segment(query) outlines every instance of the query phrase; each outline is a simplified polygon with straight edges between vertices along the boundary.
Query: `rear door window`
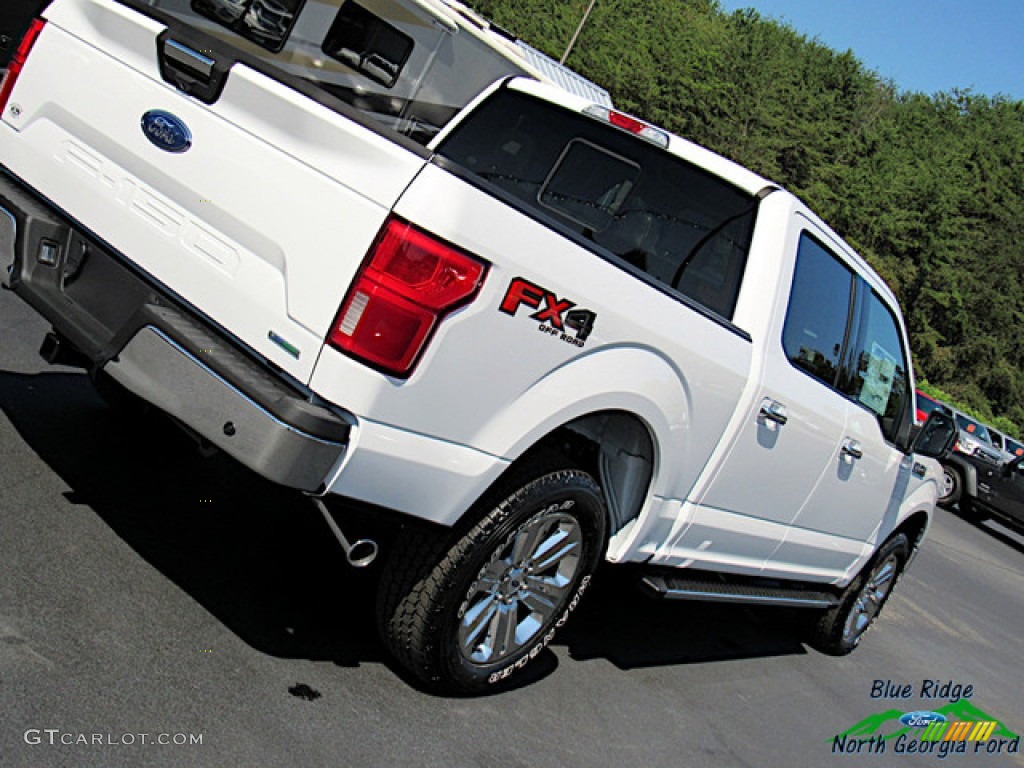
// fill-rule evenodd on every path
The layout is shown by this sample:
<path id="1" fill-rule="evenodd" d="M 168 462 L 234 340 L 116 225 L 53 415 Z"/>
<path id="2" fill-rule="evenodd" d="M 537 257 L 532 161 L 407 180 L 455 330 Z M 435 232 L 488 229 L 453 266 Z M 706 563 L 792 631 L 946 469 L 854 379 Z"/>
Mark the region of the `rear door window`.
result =
<path id="1" fill-rule="evenodd" d="M 783 335 L 783 347 L 791 363 L 831 387 L 837 383 L 850 314 L 850 304 L 853 287 L 853 274 L 847 267 L 810 235 L 803 233 L 800 241 Z"/>
<path id="2" fill-rule="evenodd" d="M 894 444 L 910 410 L 909 368 L 898 321 L 893 311 L 862 277 L 855 275 L 845 263 L 806 231 L 801 236 L 783 334 L 783 347 L 790 362 L 875 415 L 884 438 Z"/>

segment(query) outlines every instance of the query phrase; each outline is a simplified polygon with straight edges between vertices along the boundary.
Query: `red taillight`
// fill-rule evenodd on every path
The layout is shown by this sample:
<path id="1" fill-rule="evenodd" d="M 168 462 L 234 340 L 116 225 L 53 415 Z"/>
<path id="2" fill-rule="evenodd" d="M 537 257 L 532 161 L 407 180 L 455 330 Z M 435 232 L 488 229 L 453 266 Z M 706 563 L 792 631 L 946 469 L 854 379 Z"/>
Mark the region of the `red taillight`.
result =
<path id="1" fill-rule="evenodd" d="M 46 21 L 37 18 L 32 21 L 26 33 L 22 39 L 0 82 L 0 116 L 2 116 L 16 81 L 23 67 L 31 49 L 43 28 Z"/>
<path id="2" fill-rule="evenodd" d="M 478 291 L 486 271 L 484 263 L 399 219 L 388 220 L 377 238 L 345 299 L 328 336 L 328 344 L 388 373 L 400 377 L 408 376 L 436 325 L 445 315 L 470 301 Z"/>

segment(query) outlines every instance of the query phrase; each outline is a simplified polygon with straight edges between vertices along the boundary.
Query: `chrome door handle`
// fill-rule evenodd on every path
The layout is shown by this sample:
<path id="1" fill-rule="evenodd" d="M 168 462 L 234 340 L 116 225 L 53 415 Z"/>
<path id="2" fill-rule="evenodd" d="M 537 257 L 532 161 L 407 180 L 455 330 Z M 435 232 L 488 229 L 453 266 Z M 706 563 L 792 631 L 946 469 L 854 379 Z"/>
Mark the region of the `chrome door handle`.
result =
<path id="1" fill-rule="evenodd" d="M 767 421 L 771 421 L 781 426 L 786 424 L 788 420 L 787 408 L 782 404 L 769 398 L 765 398 L 761 405 L 759 415 Z"/>
<path id="2" fill-rule="evenodd" d="M 846 439 L 842 445 L 841 449 L 841 453 L 854 459 L 859 459 L 863 457 L 863 451 L 859 441 L 852 439 Z"/>

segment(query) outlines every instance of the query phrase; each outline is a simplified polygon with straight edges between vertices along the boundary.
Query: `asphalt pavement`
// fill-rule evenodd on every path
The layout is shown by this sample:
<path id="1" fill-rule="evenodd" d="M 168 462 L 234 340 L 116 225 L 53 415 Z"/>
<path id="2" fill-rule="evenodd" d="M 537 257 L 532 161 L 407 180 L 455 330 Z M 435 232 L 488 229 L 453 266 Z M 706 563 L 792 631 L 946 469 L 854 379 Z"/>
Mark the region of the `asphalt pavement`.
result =
<path id="1" fill-rule="evenodd" d="M 36 354 L 46 325 L 9 292 L 0 291 L 0 767 L 79 766 L 414 766 L 510 768 L 629 766 L 792 768 L 837 765 L 925 766 L 930 765 L 1024 766 L 1013 737 L 1024 732 L 1024 537 L 992 523 L 974 524 L 940 510 L 927 543 L 863 646 L 848 658 L 829 658 L 802 644 L 799 611 L 649 600 L 636 589 L 634 573 L 612 567 L 602 571 L 568 628 L 532 666 L 532 679 L 514 690 L 478 698 L 446 698 L 422 691 L 389 662 L 373 628 L 375 572 L 350 569 L 310 502 L 262 481 L 224 456 L 204 458 L 186 436 L 162 420 L 112 408 L 99 399 L 81 371 L 47 366 Z M 999 723 L 991 738 L 925 742 L 920 728 L 900 725 L 899 717 L 914 711 L 945 713 L 951 719 Z"/>

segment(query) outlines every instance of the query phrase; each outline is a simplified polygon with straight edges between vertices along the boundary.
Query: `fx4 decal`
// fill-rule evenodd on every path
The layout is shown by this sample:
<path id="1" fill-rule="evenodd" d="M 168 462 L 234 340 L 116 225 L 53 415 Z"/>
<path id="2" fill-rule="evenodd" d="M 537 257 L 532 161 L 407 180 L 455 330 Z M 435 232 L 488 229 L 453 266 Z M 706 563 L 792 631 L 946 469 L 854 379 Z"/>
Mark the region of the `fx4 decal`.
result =
<path id="1" fill-rule="evenodd" d="M 529 308 L 537 310 L 530 315 L 531 319 L 538 321 L 538 330 L 578 347 L 583 347 L 594 327 L 597 315 L 593 311 L 582 309 L 575 309 L 576 304 L 568 299 L 561 299 L 550 291 L 523 278 L 517 277 L 511 281 L 500 306 L 500 311 L 514 317 L 520 306 L 524 305 Z"/>

